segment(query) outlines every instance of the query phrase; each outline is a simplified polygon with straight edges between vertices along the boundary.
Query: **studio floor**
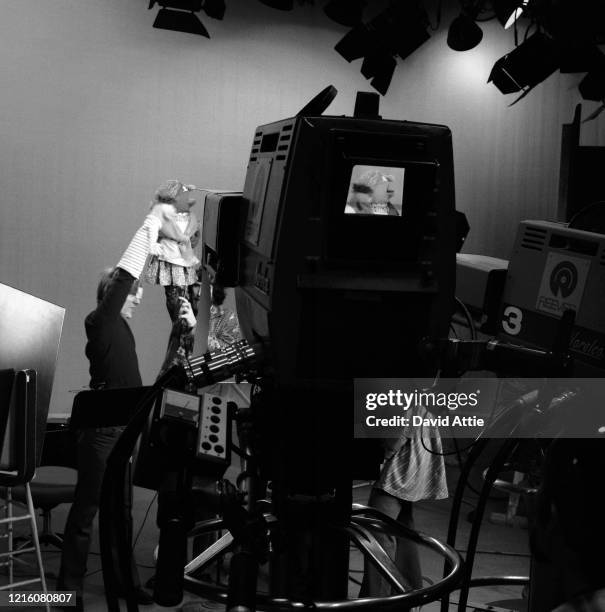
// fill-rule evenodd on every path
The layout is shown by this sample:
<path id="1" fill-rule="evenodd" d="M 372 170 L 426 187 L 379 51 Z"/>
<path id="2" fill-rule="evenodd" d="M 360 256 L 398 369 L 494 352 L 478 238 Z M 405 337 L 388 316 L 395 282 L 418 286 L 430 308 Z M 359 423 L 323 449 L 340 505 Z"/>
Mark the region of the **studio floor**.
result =
<path id="1" fill-rule="evenodd" d="M 508 526 L 492 522 L 488 516 L 493 513 L 502 513 L 506 507 L 506 499 L 501 496 L 489 502 L 487 517 L 483 522 L 479 544 L 479 551 L 473 572 L 473 576 L 514 575 L 527 575 L 529 570 L 528 541 L 528 532 L 522 525 Z M 153 492 L 136 487 L 134 503 L 135 533 L 140 532 L 134 548 L 141 579 L 143 583 L 154 575 L 153 551 L 157 543 L 158 532 L 155 523 L 156 505 Z M 525 604 L 521 594 L 522 588 L 515 586 L 492 586 L 473 589 L 470 594 L 467 610 L 484 609 L 525 610 Z M 420 531 L 445 541 L 451 503 L 451 499 L 418 503 L 415 512 L 416 528 Z M 106 608 L 96 526 L 90 555 L 84 600 L 86 612 L 103 612 Z M 423 549 L 421 553 L 423 575 L 427 585 L 440 578 L 442 570 L 442 561 L 433 552 Z M 350 582 L 349 595 L 356 598 L 359 587 L 357 583 L 363 578 L 361 554 L 352 546 L 350 557 Z M 42 553 L 50 591 L 55 588 L 55 578 L 59 567 L 60 553 L 52 547 L 46 547 Z M 210 602 L 201 602 L 199 608 L 190 606 L 200 598 L 186 593 L 183 603 L 183 612 L 196 612 L 203 609 L 220 610 L 223 606 Z M 53 480 L 68 480 L 74 476 L 71 472 L 54 468 L 41 468 L 38 478 Z M 61 532 L 64 524 L 68 509 L 67 504 L 53 510 L 53 530 Z M 366 503 L 369 492 L 369 484 L 357 481 L 354 487 L 354 502 Z M 471 523 L 463 519 L 460 530 L 457 549 L 464 551 Z M 452 495 L 458 474 L 457 466 L 448 464 L 448 478 Z M 463 517 L 473 510 L 475 495 L 470 493 L 463 506 Z M 147 612 L 157 612 L 168 609 L 157 605 L 140 607 Z M 426 612 L 439 610 L 439 603 L 430 603 L 421 608 Z M 450 610 L 456 610 L 457 592 L 450 596 Z M 31 570 L 17 569 L 18 576 L 25 575 Z M 0 576 L 0 581 L 6 582 L 6 576 Z M 122 601 L 121 608 L 126 610 L 126 604 Z"/>

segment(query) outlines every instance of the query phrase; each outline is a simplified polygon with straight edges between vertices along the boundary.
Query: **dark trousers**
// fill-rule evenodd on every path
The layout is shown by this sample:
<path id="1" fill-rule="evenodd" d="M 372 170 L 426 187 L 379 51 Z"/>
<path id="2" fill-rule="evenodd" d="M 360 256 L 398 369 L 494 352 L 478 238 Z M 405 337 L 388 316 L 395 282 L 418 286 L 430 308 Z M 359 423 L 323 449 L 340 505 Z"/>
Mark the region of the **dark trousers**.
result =
<path id="1" fill-rule="evenodd" d="M 78 475 L 74 501 L 68 516 L 64 532 L 64 539 L 58 585 L 59 590 L 75 590 L 78 596 L 82 596 L 84 579 L 87 569 L 87 564 L 94 518 L 98 511 L 102 485 L 107 459 L 117 440 L 123 431 L 123 427 L 85 428 L 77 432 L 77 463 Z M 125 483 L 127 501 L 123 517 L 129 527 L 130 540 L 132 540 L 132 485 L 129 477 Z M 132 568 L 136 586 L 139 586 L 138 575 L 135 567 Z M 114 551 L 115 567 L 118 567 L 117 556 Z"/>

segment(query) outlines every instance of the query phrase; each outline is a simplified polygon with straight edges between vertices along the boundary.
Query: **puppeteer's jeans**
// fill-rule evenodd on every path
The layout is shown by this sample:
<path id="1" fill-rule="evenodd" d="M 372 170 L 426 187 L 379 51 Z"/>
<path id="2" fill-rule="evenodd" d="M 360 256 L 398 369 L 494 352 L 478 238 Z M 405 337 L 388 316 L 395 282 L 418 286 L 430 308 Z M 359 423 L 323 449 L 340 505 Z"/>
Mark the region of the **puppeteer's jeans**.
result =
<path id="1" fill-rule="evenodd" d="M 82 428 L 77 434 L 77 463 L 78 475 L 74 501 L 68 516 L 64 533 L 64 539 L 58 585 L 59 590 L 74 590 L 78 596 L 82 596 L 84 579 L 87 569 L 87 564 L 94 518 L 98 511 L 104 474 L 107 458 L 124 429 L 123 427 Z M 124 510 L 124 519 L 129 527 L 129 539 L 132 540 L 132 487 L 129 475 L 125 483 L 127 504 Z M 138 587 L 138 575 L 134 566 L 133 576 Z M 117 555 L 114 548 L 115 563 L 118 568 Z"/>

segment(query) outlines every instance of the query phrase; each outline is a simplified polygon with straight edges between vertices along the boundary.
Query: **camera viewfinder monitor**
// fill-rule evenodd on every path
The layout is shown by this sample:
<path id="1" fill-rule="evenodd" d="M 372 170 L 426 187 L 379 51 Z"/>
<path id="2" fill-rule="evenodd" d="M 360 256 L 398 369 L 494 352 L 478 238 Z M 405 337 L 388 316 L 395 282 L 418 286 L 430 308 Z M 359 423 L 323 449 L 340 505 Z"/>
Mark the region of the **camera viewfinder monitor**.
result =
<path id="1" fill-rule="evenodd" d="M 352 169 L 347 199 L 344 209 L 344 214 L 356 214 L 364 216 L 374 215 L 387 216 L 402 216 L 402 202 L 404 190 L 405 172 L 405 167 L 390 167 L 375 165 L 370 165 L 355 164 Z"/>

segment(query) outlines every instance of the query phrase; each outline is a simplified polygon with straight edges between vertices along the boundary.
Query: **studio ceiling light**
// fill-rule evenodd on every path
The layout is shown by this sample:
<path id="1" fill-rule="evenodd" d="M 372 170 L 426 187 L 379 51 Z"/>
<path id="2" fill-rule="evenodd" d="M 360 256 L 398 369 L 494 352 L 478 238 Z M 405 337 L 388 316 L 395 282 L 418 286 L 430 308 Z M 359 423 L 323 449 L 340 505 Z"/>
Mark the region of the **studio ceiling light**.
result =
<path id="1" fill-rule="evenodd" d="M 273 8 L 280 10 L 288 11 L 293 9 L 293 0 L 260 0 L 261 3 Z"/>
<path id="2" fill-rule="evenodd" d="M 396 56 L 404 59 L 431 37 L 427 31 L 428 19 L 422 5 L 407 1 L 394 4 L 366 24 L 359 24 L 352 28 L 335 46 L 337 52 L 350 62 L 359 58 L 364 58 L 361 71 L 366 78 L 372 78 L 371 85 L 384 96 L 387 92 L 396 66 Z"/>
<path id="3" fill-rule="evenodd" d="M 350 62 L 363 57 L 370 52 L 372 46 L 370 34 L 364 25 L 360 25 L 353 28 L 335 45 L 335 49 L 346 61 Z"/>
<path id="4" fill-rule="evenodd" d="M 203 9 L 206 14 L 210 17 L 215 19 L 222 20 L 226 11 L 226 6 L 224 0 L 205 0 L 203 5 Z"/>
<path id="5" fill-rule="evenodd" d="M 384 96 L 387 92 L 390 84 L 396 67 L 396 61 L 394 57 L 388 54 L 382 53 L 366 56 L 362 64 L 361 72 L 365 78 L 372 79 L 370 82 L 371 86 Z"/>
<path id="6" fill-rule="evenodd" d="M 605 101 L 605 55 L 600 51 L 598 51 L 598 58 L 593 62 L 593 66 L 577 86 L 583 99 L 594 101 Z"/>
<path id="7" fill-rule="evenodd" d="M 148 7 L 149 10 L 157 4 L 164 8 L 176 9 L 182 11 L 197 12 L 201 10 L 202 6 L 202 0 L 150 0 Z"/>
<path id="8" fill-rule="evenodd" d="M 395 4 L 368 23 L 368 28 L 383 47 L 389 49 L 392 55 L 397 55 L 402 59 L 406 58 L 431 37 L 427 31 L 428 21 L 426 13 L 422 7 L 406 0 L 407 1 Z"/>
<path id="9" fill-rule="evenodd" d="M 563 41 L 557 41 L 561 50 L 561 62 L 560 69 L 561 73 L 569 73 L 588 72 L 599 66 L 603 58 L 603 54 L 596 45 L 583 41 L 565 40 Z"/>
<path id="10" fill-rule="evenodd" d="M 483 37 L 483 32 L 477 23 L 469 15 L 462 13 L 452 21 L 448 30 L 447 43 L 450 48 L 456 51 L 467 51 L 477 46 L 481 41 Z"/>
<path id="11" fill-rule="evenodd" d="M 494 10 L 499 21 L 505 29 L 510 28 L 519 18 L 522 14 L 529 1 L 530 0 L 495 0 L 494 5 Z"/>
<path id="12" fill-rule="evenodd" d="M 324 11 L 327 16 L 335 22 L 346 26 L 353 27 L 361 23 L 363 9 L 366 3 L 364 0 L 330 0 L 324 7 Z"/>
<path id="13" fill-rule="evenodd" d="M 536 32 L 520 45 L 497 61 L 494 65 L 487 82 L 492 82 L 504 94 L 517 92 L 523 90 L 528 91 L 551 75 L 559 66 L 560 62 L 558 48 L 553 40 L 541 32 Z"/>
<path id="14" fill-rule="evenodd" d="M 162 7 L 158 13 L 153 24 L 154 28 L 193 34 L 200 35 L 210 39 L 210 36 L 205 27 L 195 14 L 202 9 L 202 0 L 151 0 L 148 8 L 151 9 L 157 2 Z"/>

